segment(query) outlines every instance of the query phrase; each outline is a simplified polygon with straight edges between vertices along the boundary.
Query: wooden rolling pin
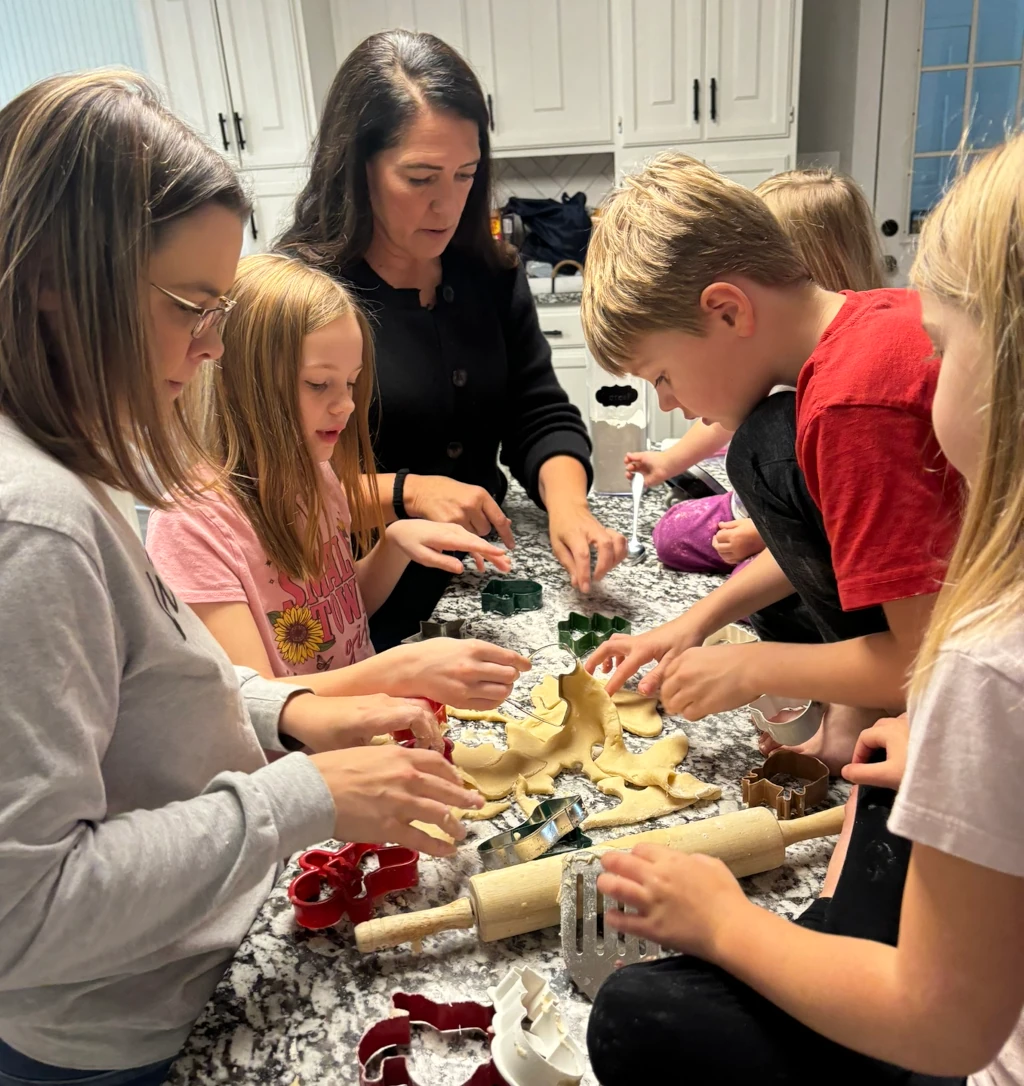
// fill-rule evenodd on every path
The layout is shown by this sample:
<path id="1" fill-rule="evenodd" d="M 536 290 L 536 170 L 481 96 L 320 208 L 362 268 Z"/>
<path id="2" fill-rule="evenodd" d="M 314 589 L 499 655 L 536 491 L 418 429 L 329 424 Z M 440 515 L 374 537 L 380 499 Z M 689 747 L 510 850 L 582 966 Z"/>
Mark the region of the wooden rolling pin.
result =
<path id="1" fill-rule="evenodd" d="M 480 940 L 489 942 L 560 924 L 559 894 L 564 853 L 497 870 L 476 874 L 469 879 L 470 896 L 433 909 L 381 917 L 357 924 L 354 931 L 359 951 L 369 952 L 411 943 L 416 947 L 424 937 L 447 930 L 472 928 L 476 924 Z M 844 809 L 841 805 L 806 817 L 780 822 L 769 808 L 759 807 L 615 839 L 587 850 L 627 849 L 642 843 L 660 844 L 689 853 L 701 853 L 721 858 L 737 878 L 781 867 L 789 844 L 838 833 L 843 825 Z"/>

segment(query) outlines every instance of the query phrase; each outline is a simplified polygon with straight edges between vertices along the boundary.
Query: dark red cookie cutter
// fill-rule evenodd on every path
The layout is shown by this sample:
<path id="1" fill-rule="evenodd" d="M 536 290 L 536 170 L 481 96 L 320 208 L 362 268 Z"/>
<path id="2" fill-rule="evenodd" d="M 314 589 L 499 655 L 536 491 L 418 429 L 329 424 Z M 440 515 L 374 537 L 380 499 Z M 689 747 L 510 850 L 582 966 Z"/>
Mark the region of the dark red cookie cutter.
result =
<path id="1" fill-rule="evenodd" d="M 396 1013 L 369 1028 L 360 1040 L 357 1050 L 360 1086 L 418 1086 L 416 1080 L 412 1078 L 403 1055 L 386 1056 L 382 1061 L 378 1077 L 369 1078 L 366 1068 L 373 1058 L 389 1048 L 404 1047 L 411 1043 L 411 1023 L 426 1024 L 440 1032 L 476 1031 L 491 1039 L 493 1035 L 491 1025 L 494 1014 L 493 1006 L 472 1002 L 444 1004 L 435 1003 L 423 996 L 398 992 L 392 995 L 392 1005 Z M 462 1086 L 507 1086 L 492 1061 L 478 1066 Z"/>
<path id="2" fill-rule="evenodd" d="M 390 893 L 415 887 L 418 883 L 418 853 L 405 847 L 354 843 L 337 850 L 315 849 L 301 854 L 298 862 L 302 871 L 289 885 L 288 896 L 293 906 L 297 923 L 304 928 L 316 930 L 335 926 L 347 915 L 354 925 L 368 920 L 373 916 L 375 899 Z M 372 853 L 378 857 L 379 868 L 364 874 L 360 865 L 363 858 Z M 328 892 L 321 896 L 325 884 Z"/>
<path id="3" fill-rule="evenodd" d="M 443 727 L 449 723 L 445 704 L 423 698 L 428 702 L 439 725 Z M 411 730 L 403 730 L 393 734 L 398 745 L 408 748 L 415 748 L 416 744 L 415 737 Z M 448 762 L 453 763 L 453 752 L 454 742 L 445 735 L 443 739 L 444 747 L 443 755 Z"/>

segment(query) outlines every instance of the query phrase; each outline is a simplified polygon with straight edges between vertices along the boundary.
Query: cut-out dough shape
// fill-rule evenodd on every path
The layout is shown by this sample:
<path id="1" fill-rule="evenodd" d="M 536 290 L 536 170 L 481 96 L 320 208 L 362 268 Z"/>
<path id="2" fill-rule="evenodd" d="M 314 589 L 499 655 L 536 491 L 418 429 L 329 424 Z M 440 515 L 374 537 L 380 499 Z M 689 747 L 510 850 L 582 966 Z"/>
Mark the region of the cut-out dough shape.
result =
<path id="1" fill-rule="evenodd" d="M 470 821 L 481 820 L 490 820 L 510 809 L 511 802 L 493 801 L 485 804 L 480 809 L 470 809 L 452 808 L 452 812 L 457 819 Z"/>
<path id="2" fill-rule="evenodd" d="M 456 742 L 453 749 L 453 761 L 469 781 L 486 799 L 494 800 L 504 799 L 512 790 L 518 777 L 532 774 L 544 768 L 543 760 L 532 757 L 526 753 L 510 749 L 502 751 L 490 743 L 483 743 L 472 747 Z"/>
<path id="3" fill-rule="evenodd" d="M 684 798 L 672 798 L 658 787 L 631 788 L 622 777 L 607 777 L 596 785 L 603 794 L 618 796 L 622 802 L 611 808 L 595 812 L 586 818 L 580 827 L 584 830 L 629 825 L 645 821 L 678 811 L 699 801 L 719 799 L 722 791 L 717 787 L 705 784 L 688 773 L 677 773 L 677 786 L 681 791 L 684 786 L 682 778 L 686 778 L 685 786 L 689 788 L 690 794 Z"/>

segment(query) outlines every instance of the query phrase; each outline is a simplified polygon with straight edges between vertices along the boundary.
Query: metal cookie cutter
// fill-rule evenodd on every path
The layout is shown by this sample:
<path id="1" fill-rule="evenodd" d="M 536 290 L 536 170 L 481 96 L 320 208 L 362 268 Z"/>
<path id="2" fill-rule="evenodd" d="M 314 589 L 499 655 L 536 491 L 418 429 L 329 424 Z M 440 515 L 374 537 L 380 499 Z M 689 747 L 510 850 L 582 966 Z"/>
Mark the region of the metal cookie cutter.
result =
<path id="1" fill-rule="evenodd" d="M 467 636 L 466 619 L 455 619 L 436 621 L 429 620 L 419 622 L 419 633 L 403 639 L 401 644 L 411 644 L 434 638 L 445 637 L 455 639 L 463 639 Z"/>
<path id="2" fill-rule="evenodd" d="M 405 1055 L 389 1055 L 382 1060 L 379 1074 L 372 1078 L 367 1072 L 367 1065 L 377 1056 L 388 1049 L 409 1046 L 412 1023 L 425 1024 L 442 1033 L 476 1032 L 492 1039 L 493 1007 L 474 1002 L 439 1004 L 419 995 L 397 992 L 392 995 L 392 1016 L 373 1025 L 364 1033 L 357 1048 L 360 1086 L 419 1086 L 408 1071 Z M 479 1066 L 461 1086 L 506 1086 L 491 1060 Z"/>
<path id="3" fill-rule="evenodd" d="M 530 861 L 552 851 L 555 845 L 578 829 L 586 814 L 581 798 L 572 794 L 543 801 L 523 823 L 511 830 L 500 833 L 482 842 L 476 849 L 485 869 L 493 869 Z"/>
<path id="4" fill-rule="evenodd" d="M 782 820 L 799 817 L 825 800 L 828 786 L 829 772 L 825 764 L 815 757 L 789 750 L 778 749 L 770 754 L 761 767 L 751 770 L 741 779 L 742 799 L 746 807 L 765 806 L 774 807 L 778 818 Z M 806 781 L 803 785 L 777 785 L 770 779 L 777 775 L 785 775 Z"/>
<path id="5" fill-rule="evenodd" d="M 808 741 L 819 730 L 824 713 L 824 704 L 816 701 L 803 701 L 770 695 L 763 695 L 749 705 L 751 719 L 760 731 L 767 732 L 779 745 L 792 746 Z"/>
<path id="6" fill-rule="evenodd" d="M 617 633 L 628 635 L 632 632 L 630 622 L 619 616 L 608 617 L 598 614 L 587 616 L 574 612 L 570 612 L 567 619 L 557 623 L 559 644 L 566 648 L 579 658 L 583 657 Z"/>
<path id="7" fill-rule="evenodd" d="M 524 611 L 540 610 L 542 603 L 542 588 L 539 583 L 529 580 L 512 580 L 495 578 L 486 584 L 481 593 L 481 604 L 483 611 L 498 613 L 507 616 Z"/>
<path id="8" fill-rule="evenodd" d="M 289 885 L 288 896 L 293 906 L 297 923 L 302 927 L 315 930 L 330 927 L 339 923 L 346 914 L 355 925 L 373 917 L 375 899 L 390 893 L 411 888 L 418 884 L 418 853 L 405 847 L 354 843 L 337 850 L 315 849 L 301 854 L 298 862 L 302 871 Z M 379 868 L 364 875 L 360 865 L 363 858 L 371 853 L 377 856 Z M 326 883 L 327 895 L 321 894 Z"/>

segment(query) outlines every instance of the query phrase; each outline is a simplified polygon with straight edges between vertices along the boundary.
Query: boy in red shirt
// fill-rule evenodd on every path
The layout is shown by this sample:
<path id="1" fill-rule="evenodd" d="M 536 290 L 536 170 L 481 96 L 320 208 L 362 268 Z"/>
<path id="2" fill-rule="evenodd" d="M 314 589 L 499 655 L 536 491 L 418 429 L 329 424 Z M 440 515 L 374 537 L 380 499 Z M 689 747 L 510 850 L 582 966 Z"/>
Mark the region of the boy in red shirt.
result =
<path id="1" fill-rule="evenodd" d="M 916 297 L 906 291 L 827 292 L 815 284 L 761 198 L 681 153 L 659 155 L 608 201 L 590 243 L 582 303 L 583 327 L 590 350 L 606 370 L 645 377 L 658 390 L 660 406 L 736 430 L 727 461 L 730 478 L 768 549 L 678 619 L 639 636 L 612 638 L 589 658 L 588 669 L 617 662 L 610 693 L 651 659 L 660 662 L 639 684 L 644 694 L 660 690 L 665 708 L 692 720 L 745 705 L 764 693 L 828 703 L 822 730 L 804 749 L 824 759 L 835 773 L 850 759 L 858 732 L 884 712 L 903 711 L 907 673 L 918 649 L 957 529 L 959 481 L 942 456 L 930 425 L 930 408 L 937 372 Z M 701 648 L 704 638 L 722 626 L 749 615 L 763 640 L 757 644 Z"/>

